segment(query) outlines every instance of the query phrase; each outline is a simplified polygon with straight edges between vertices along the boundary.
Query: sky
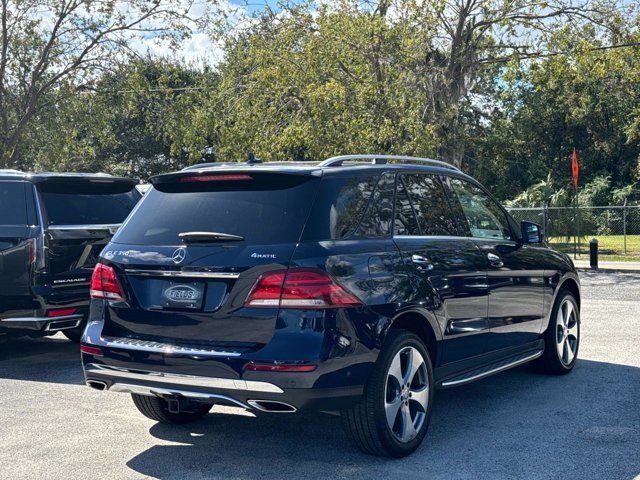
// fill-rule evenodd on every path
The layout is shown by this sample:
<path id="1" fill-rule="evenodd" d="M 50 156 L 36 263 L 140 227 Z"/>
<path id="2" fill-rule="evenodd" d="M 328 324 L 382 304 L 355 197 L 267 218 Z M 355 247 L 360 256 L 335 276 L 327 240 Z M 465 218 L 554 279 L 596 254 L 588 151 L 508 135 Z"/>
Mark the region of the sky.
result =
<path id="1" fill-rule="evenodd" d="M 194 28 L 191 35 L 180 42 L 177 50 L 173 52 L 168 42 L 161 40 L 156 34 L 150 34 L 140 38 L 133 39 L 129 44 L 133 49 L 143 55 L 148 54 L 161 57 L 174 56 L 192 65 L 205 65 L 212 66 L 218 64 L 223 58 L 223 50 L 221 44 L 212 39 L 211 35 L 202 29 Z M 248 17 L 252 14 L 263 9 L 268 6 L 278 12 L 278 0 L 219 0 L 217 8 L 225 11 L 239 19 Z M 191 16 L 199 18 L 206 14 L 211 5 L 204 0 L 196 0 L 190 11 Z"/>

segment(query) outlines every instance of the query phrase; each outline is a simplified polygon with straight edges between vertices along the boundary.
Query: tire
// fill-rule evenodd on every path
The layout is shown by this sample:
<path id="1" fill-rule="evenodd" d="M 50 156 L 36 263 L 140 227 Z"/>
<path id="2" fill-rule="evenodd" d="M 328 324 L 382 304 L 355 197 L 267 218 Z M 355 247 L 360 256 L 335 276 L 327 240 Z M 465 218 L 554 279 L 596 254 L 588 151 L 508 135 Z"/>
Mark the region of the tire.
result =
<path id="1" fill-rule="evenodd" d="M 167 400 L 158 397 L 154 397 L 136 394 L 131 394 L 133 401 L 138 410 L 145 416 L 157 422 L 175 424 L 185 424 L 194 422 L 204 417 L 211 409 L 213 405 L 194 402 L 189 403 L 189 409 L 178 413 L 169 411 Z"/>
<path id="2" fill-rule="evenodd" d="M 369 381 L 365 386 L 363 396 L 355 406 L 341 413 L 344 428 L 351 441 L 362 451 L 372 455 L 399 458 L 409 455 L 418 448 L 426 435 L 432 411 L 434 391 L 433 369 L 428 351 L 418 336 L 405 330 L 390 330 Z M 416 353 L 420 356 L 422 362 L 418 368 L 408 369 L 408 357 L 419 360 Z M 413 369 L 413 381 L 407 382 Z M 387 421 L 387 411 L 389 411 L 391 420 Z M 401 385 L 398 378 L 403 378 Z"/>
<path id="3" fill-rule="evenodd" d="M 572 371 L 577 361 L 580 341 L 580 312 L 574 295 L 569 291 L 564 289 L 559 292 L 551 314 L 548 327 L 544 334 L 545 347 L 543 355 L 532 364 L 535 370 L 541 373 L 557 375 L 563 375 Z M 568 326 L 565 320 L 568 316 Z"/>

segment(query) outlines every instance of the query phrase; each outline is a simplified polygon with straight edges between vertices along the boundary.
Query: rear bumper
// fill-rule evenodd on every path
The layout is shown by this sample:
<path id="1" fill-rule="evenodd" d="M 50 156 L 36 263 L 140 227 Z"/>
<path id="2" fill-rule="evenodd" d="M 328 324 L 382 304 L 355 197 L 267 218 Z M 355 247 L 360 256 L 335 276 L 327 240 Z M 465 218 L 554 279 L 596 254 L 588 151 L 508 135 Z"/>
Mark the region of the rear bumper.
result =
<path id="1" fill-rule="evenodd" d="M 128 393 L 180 400 L 193 400 L 212 404 L 217 403 L 270 413 L 293 413 L 299 411 L 338 411 L 352 406 L 362 396 L 363 386 L 324 388 L 283 389 L 272 383 L 264 381 L 244 380 L 216 377 L 207 377 L 150 371 L 132 370 L 107 366 L 94 363 L 85 363 L 84 367 L 86 384 L 94 389 L 118 393 Z"/>
<path id="2" fill-rule="evenodd" d="M 31 295 L 3 297 L 0 291 L 0 335 L 5 334 L 15 336 L 24 335 L 39 336 L 63 330 L 81 327 L 88 315 L 89 305 L 89 290 L 84 288 L 71 290 L 57 289 L 47 285 L 37 285 L 32 287 Z M 53 317 L 48 316 L 48 312 L 60 309 L 76 309 L 72 315 Z"/>
<path id="3" fill-rule="evenodd" d="M 379 347 L 365 335 L 369 328 L 355 315 L 342 314 L 336 321 L 335 311 L 323 316 L 318 310 L 312 314 L 317 316 L 312 328 L 291 310 L 288 314 L 287 323 L 276 329 L 270 342 L 256 350 L 246 350 L 181 344 L 177 345 L 130 337 L 114 337 L 105 333 L 104 309 L 101 302 L 95 300 L 91 305 L 90 317 L 82 339 L 83 344 L 100 349 L 101 354 L 81 353 L 86 383 L 100 390 L 177 398 L 188 398 L 211 403 L 224 403 L 262 411 L 260 402 L 278 402 L 292 407 L 286 411 L 334 411 L 347 408 L 358 401 L 378 357 Z M 253 363 L 264 364 L 313 365 L 317 367 L 312 371 L 258 371 L 247 367 Z"/>
<path id="4" fill-rule="evenodd" d="M 9 333 L 37 333 L 46 334 L 79 327 L 82 323 L 84 315 L 80 314 L 55 317 L 20 317 L 0 319 L 0 332 Z"/>

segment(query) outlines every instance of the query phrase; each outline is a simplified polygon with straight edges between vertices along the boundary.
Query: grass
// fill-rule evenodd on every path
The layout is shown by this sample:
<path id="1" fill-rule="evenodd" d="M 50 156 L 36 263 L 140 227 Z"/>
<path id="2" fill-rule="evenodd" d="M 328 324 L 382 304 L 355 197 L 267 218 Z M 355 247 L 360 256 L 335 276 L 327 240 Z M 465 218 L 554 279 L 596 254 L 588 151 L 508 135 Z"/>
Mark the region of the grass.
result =
<path id="1" fill-rule="evenodd" d="M 595 237 L 598 241 L 599 259 L 603 261 L 640 261 L 640 235 L 627 235 L 627 254 L 624 253 L 624 235 L 601 235 L 603 236 L 585 237 L 581 238 L 580 243 L 581 243 L 578 258 L 589 258 L 589 241 Z M 553 248 L 573 256 L 574 250 L 573 237 L 568 243 L 566 238 L 552 238 L 547 239 Z"/>

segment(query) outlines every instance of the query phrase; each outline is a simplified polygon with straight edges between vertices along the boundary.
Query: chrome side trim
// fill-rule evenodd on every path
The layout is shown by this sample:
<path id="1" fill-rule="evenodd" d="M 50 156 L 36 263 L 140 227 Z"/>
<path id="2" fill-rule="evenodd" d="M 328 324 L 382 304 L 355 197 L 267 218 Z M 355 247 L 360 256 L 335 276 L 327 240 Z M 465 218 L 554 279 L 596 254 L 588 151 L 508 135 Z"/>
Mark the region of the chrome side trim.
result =
<path id="1" fill-rule="evenodd" d="M 250 409 L 248 405 L 240 401 L 225 395 L 205 393 L 182 390 L 160 388 L 119 383 L 114 383 L 107 391 L 118 393 L 126 393 L 150 396 L 165 397 L 180 397 L 214 403 L 221 400 L 229 402 L 241 408 Z"/>
<path id="2" fill-rule="evenodd" d="M 451 387 L 466 384 L 509 369 L 536 359 L 543 355 L 543 350 L 540 350 L 531 355 L 509 363 L 484 372 L 457 380 L 447 381 L 441 383 L 441 387 Z"/>
<path id="3" fill-rule="evenodd" d="M 197 278 L 206 278 L 229 279 L 236 279 L 241 275 L 237 273 L 227 272 L 214 272 L 192 271 L 181 271 L 157 270 L 125 269 L 125 273 L 129 275 L 162 277 L 174 277 Z"/>
<path id="4" fill-rule="evenodd" d="M 198 356 L 235 357 L 240 356 L 242 352 L 230 351 L 225 351 L 210 349 L 190 347 L 185 347 L 164 343 L 152 341 L 129 338 L 121 337 L 110 337 L 106 336 L 101 338 L 101 342 L 98 346 L 103 346 L 115 348 L 122 348 L 155 353 L 169 354 L 177 354 Z"/>
<path id="5" fill-rule="evenodd" d="M 258 392 L 269 393 L 283 393 L 283 390 L 277 386 L 267 382 L 209 377 L 196 376 L 149 371 L 132 371 L 125 369 L 109 366 L 97 364 L 88 364 L 85 368 L 85 374 L 87 378 L 93 375 L 104 376 L 108 378 L 121 378 L 130 380 L 195 387 Z M 145 388 L 156 389 L 152 386 L 145 386 Z"/>
<path id="6" fill-rule="evenodd" d="M 13 323 L 12 322 L 19 323 L 34 322 L 32 323 L 42 322 L 51 323 L 57 321 L 65 321 L 77 318 L 81 320 L 83 315 L 79 314 L 74 314 L 72 315 L 63 316 L 55 317 L 16 317 L 0 319 L 1 322 Z"/>
<path id="7" fill-rule="evenodd" d="M 50 225 L 46 228 L 49 230 L 108 230 L 110 231 L 115 229 L 117 230 L 120 226 L 120 224 L 89 224 L 85 225 Z"/>

